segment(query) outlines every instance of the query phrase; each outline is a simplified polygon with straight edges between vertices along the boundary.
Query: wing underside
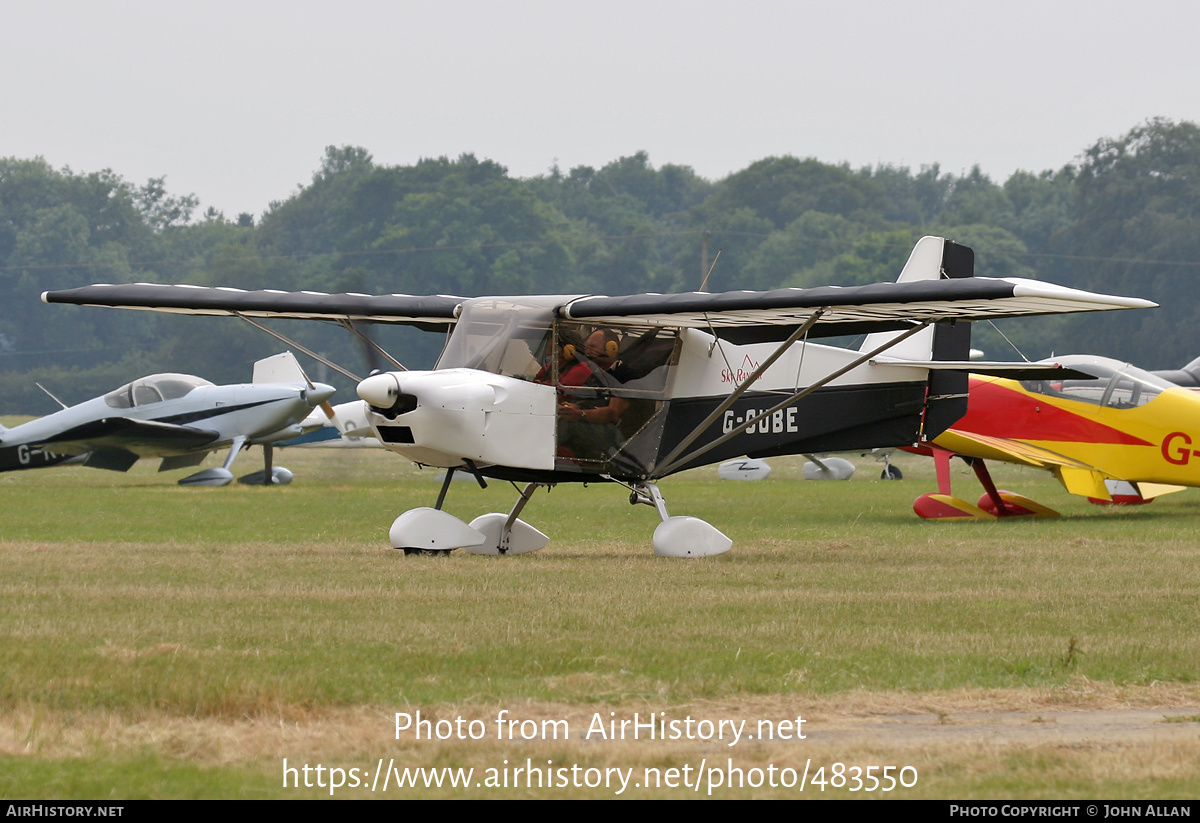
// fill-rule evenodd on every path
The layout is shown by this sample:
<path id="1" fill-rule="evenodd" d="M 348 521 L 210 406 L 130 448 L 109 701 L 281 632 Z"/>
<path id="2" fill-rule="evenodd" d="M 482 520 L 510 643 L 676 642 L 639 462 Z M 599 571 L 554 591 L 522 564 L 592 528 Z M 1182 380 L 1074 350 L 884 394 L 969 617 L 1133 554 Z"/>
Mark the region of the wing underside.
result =
<path id="1" fill-rule="evenodd" d="M 217 432 L 172 424 L 115 417 L 94 421 L 71 428 L 43 441 L 39 444 L 56 453 L 79 454 L 87 452 L 124 451 L 143 458 L 199 449 L 214 442 L 219 436 Z"/>
<path id="2" fill-rule="evenodd" d="M 950 429 L 938 437 L 938 445 L 954 452 L 987 459 L 1000 460 L 1045 469 L 1060 467 L 1091 471 L 1092 466 L 1049 450 L 1016 440 L 966 432 L 956 429 Z"/>

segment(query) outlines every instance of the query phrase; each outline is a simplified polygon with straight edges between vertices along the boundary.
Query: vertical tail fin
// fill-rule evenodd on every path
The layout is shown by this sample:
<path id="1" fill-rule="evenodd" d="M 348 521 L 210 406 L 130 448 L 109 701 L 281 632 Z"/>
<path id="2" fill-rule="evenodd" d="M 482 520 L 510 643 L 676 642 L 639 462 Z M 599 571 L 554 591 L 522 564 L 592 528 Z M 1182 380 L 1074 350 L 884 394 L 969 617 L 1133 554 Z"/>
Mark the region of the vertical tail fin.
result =
<path id="1" fill-rule="evenodd" d="M 1152 373 L 1185 388 L 1200 388 L 1200 358 L 1196 358 L 1180 369 L 1174 370 L 1157 370 Z"/>
<path id="2" fill-rule="evenodd" d="M 280 354 L 257 361 L 254 365 L 252 383 L 305 383 L 309 382 L 304 372 L 294 355 L 289 350 Z"/>
<path id="3" fill-rule="evenodd" d="M 918 241 L 898 280 L 902 282 L 973 277 L 974 255 L 972 249 L 941 238 L 927 236 Z M 889 356 L 915 360 L 968 360 L 970 356 L 970 322 L 956 321 L 951 323 L 937 324 L 918 333 L 889 351 Z M 942 432 L 966 413 L 969 376 L 964 372 L 935 371 L 930 374 L 928 400 L 924 429 L 925 438 L 931 439 Z M 868 335 L 861 348 L 864 352 L 872 350 L 899 334 L 895 332 L 881 332 Z"/>
<path id="4" fill-rule="evenodd" d="M 918 241 L 896 282 L 910 282 L 948 278 L 973 277 L 973 252 L 970 248 L 939 237 L 925 236 Z M 917 334 L 888 351 L 890 357 L 915 360 L 946 359 L 967 360 L 969 355 L 969 331 L 950 336 L 945 333 L 969 325 L 956 322 L 954 327 L 939 325 Z M 899 332 L 879 332 L 870 334 L 860 347 L 860 351 L 867 352 L 898 336 Z M 965 336 L 965 344 L 956 338 Z"/>

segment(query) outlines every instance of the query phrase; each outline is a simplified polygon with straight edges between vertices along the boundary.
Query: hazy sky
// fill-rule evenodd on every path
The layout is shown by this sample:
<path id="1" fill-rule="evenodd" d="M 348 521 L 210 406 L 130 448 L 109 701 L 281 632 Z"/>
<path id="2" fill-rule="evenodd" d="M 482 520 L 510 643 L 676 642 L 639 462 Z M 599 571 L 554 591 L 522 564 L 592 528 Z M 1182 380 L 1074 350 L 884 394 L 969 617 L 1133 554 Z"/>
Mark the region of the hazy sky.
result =
<path id="1" fill-rule="evenodd" d="M 0 156 L 42 157 L 80 173 L 108 167 L 135 183 L 163 175 L 172 194 L 192 193 L 228 215 L 261 211 L 309 181 L 327 145 L 359 144 L 383 164 L 410 164 L 423 157 L 469 153 L 499 162 L 520 178 L 583 164 L 596 166 L 644 149 L 654 165 L 683 164 L 714 180 L 769 155 L 788 154 L 853 165 L 936 163 L 956 174 L 977 163 L 997 181 L 1019 168 L 1036 171 L 1064 166 L 1100 137 L 1120 135 L 1152 116 L 1200 121 L 1200 4 L 1194 0 L 987 2 L 801 2 L 694 0 L 690 2 L 409 0 L 133 2 L 0 0 Z"/>

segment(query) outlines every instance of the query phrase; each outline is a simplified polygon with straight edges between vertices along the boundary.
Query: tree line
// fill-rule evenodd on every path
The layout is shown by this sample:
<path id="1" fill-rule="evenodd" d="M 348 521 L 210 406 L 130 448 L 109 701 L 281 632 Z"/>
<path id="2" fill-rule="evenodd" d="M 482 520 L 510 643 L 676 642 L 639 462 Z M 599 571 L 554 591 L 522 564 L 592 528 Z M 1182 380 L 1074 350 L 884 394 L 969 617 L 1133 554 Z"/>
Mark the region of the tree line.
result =
<path id="1" fill-rule="evenodd" d="M 975 324 L 975 343 L 996 360 L 1070 353 L 1106 354 L 1150 368 L 1176 368 L 1200 354 L 1195 285 L 1200 269 L 1200 126 L 1158 119 L 1097 142 L 1059 170 L 1014 173 L 999 183 L 975 168 L 958 176 L 933 167 L 857 167 L 789 156 L 765 158 L 718 181 L 705 180 L 683 165 L 654 166 L 642 151 L 596 168 L 581 166 L 526 179 L 510 177 L 503 165 L 468 154 L 398 166 L 380 165 L 361 147 L 328 147 L 310 183 L 256 217 L 199 210 L 196 196 L 171 194 L 160 177 L 138 187 L 109 170 L 82 174 L 35 159 L 0 158 L 0 369 L 6 377 L 1 412 L 42 414 L 55 408 L 34 381 L 74 403 L 133 378 L 156 371 L 188 371 L 218 382 L 248 381 L 251 363 L 282 345 L 238 321 L 40 305 L 40 292 L 101 282 L 154 282 L 335 292 L 481 294 L 674 292 L 705 288 L 710 291 L 858 284 L 895 279 L 917 237 L 938 233 L 976 249 L 976 275 L 1025 277 L 1151 299 L 1163 305 L 1157 310 L 1071 317 Z M 363 355 L 346 332 L 319 323 L 284 323 L 286 333 L 362 372 Z M 442 342 L 437 335 L 386 328 L 380 342 L 411 367 L 431 366 Z"/>

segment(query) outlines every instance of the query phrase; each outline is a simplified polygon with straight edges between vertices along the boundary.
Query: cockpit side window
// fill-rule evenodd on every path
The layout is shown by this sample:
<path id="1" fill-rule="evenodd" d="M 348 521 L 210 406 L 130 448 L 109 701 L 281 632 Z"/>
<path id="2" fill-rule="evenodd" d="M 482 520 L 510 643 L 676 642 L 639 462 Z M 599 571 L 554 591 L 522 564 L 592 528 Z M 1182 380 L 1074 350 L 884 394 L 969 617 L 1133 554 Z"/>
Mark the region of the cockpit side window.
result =
<path id="1" fill-rule="evenodd" d="M 1021 380 L 1021 384 L 1028 392 L 1097 405 L 1102 405 L 1108 383 L 1108 379 L 1069 379 L 1067 380 Z"/>
<path id="2" fill-rule="evenodd" d="M 617 396 L 634 397 L 662 397 L 665 393 L 670 369 L 676 361 L 679 337 L 678 330 L 654 327 L 646 328 L 612 328 L 560 321 L 556 326 L 555 357 L 548 359 L 547 365 L 555 367 L 553 382 L 562 390 L 588 386 L 601 388 Z M 594 347 L 598 356 L 594 359 L 587 356 L 589 347 Z"/>
<path id="3" fill-rule="evenodd" d="M 135 406 L 141 406 L 153 403 L 162 402 L 163 398 L 160 392 L 152 385 L 142 382 L 133 385 L 133 401 Z"/>
<path id="4" fill-rule="evenodd" d="M 1123 409 L 1140 407 L 1154 399 L 1164 390 L 1173 387 L 1171 383 L 1127 364 L 1123 367 L 1111 366 L 1094 357 L 1086 366 L 1087 371 L 1096 374 L 1095 380 L 1072 379 L 1057 381 L 1044 380 L 1021 381 L 1023 386 L 1032 393 L 1072 400 L 1110 408 Z M 1073 362 L 1063 364 L 1074 366 Z"/>
<path id="5" fill-rule="evenodd" d="M 1108 407 L 1120 409 L 1136 408 L 1145 405 L 1155 398 L 1164 390 L 1174 385 L 1153 375 L 1131 367 L 1117 373 L 1111 381 L 1104 398 L 1103 404 Z"/>
<path id="6" fill-rule="evenodd" d="M 132 384 L 127 384 L 119 388 L 110 392 L 104 396 L 105 401 L 108 406 L 119 409 L 133 408 Z"/>
<path id="7" fill-rule="evenodd" d="M 558 450 L 556 466 L 559 470 L 601 472 L 647 465 L 661 437 L 661 412 L 665 407 L 670 371 L 677 361 L 680 344 L 679 330 L 654 327 L 613 326 L 559 321 L 555 327 L 555 345 L 536 381 L 555 385 L 559 397 L 557 433 Z"/>
<path id="8" fill-rule="evenodd" d="M 147 382 L 153 381 L 153 385 L 161 395 L 163 400 L 171 400 L 184 397 L 197 387 L 213 385 L 208 381 L 188 375 L 167 374 L 157 376 L 153 378 L 147 378 Z"/>
<path id="9" fill-rule="evenodd" d="M 1088 357 L 1079 359 L 1061 358 L 1061 363 L 1083 373 L 1093 375 L 1096 379 L 1073 378 L 1060 380 L 1026 380 L 1020 382 L 1023 387 L 1032 393 L 1097 405 L 1103 404 L 1107 387 L 1112 377 L 1116 374 L 1119 363 L 1102 358 Z"/>

